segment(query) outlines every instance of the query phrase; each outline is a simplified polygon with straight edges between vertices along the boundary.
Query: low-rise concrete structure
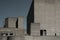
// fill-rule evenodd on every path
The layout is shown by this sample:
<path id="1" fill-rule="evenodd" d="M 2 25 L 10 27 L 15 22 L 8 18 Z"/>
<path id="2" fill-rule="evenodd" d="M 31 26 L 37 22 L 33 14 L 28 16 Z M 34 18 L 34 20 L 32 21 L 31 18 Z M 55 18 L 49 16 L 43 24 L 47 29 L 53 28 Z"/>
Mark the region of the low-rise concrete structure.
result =
<path id="1" fill-rule="evenodd" d="M 6 18 L 5 21 L 5 26 L 2 28 L 0 28 L 0 40 L 24 40 L 24 34 L 23 21 L 23 17 L 17 17 L 19 18 L 12 17 L 8 17 L 10 18 Z M 20 24 L 20 25 L 19 26 L 19 24 Z"/>
<path id="2" fill-rule="evenodd" d="M 5 27 L 9 27 L 7 28 L 11 27 L 15 27 L 14 28 L 16 27 L 16 23 L 17 19 L 16 17 L 8 17 L 10 18 L 6 18 L 5 21 Z"/>

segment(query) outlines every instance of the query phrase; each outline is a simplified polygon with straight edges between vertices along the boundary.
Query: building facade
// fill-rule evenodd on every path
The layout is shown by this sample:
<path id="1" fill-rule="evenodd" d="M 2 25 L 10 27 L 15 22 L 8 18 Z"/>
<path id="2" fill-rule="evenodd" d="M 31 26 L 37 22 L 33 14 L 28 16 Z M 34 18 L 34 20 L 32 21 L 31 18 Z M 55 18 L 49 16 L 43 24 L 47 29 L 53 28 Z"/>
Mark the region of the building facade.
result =
<path id="1" fill-rule="evenodd" d="M 24 30 L 23 22 L 24 18 L 24 17 L 19 16 L 21 17 L 10 17 L 5 19 L 5 24 L 3 28 L 0 28 L 0 40 L 60 40 L 60 30 L 59 32 L 60 28 L 60 0 L 32 0 L 31 6 L 27 16 L 27 30 Z M 24 32 L 25 32 L 25 33 L 24 34 Z"/>
<path id="2" fill-rule="evenodd" d="M 24 31 L 23 24 L 23 20 L 24 18 L 20 16 L 21 17 L 15 18 L 17 17 L 10 17 L 5 19 L 5 26 L 2 28 L 0 28 L 0 40 L 24 40 Z"/>
<path id="3" fill-rule="evenodd" d="M 34 14 L 34 22 L 29 23 L 32 25 L 30 27 L 31 27 L 31 32 L 30 32 L 31 34 L 30 35 L 31 35 L 31 37 L 29 37 L 29 39 L 31 39 L 31 40 L 60 40 L 60 31 L 59 31 L 60 30 L 60 0 L 34 0 L 34 13 L 31 14 Z M 33 20 L 31 19 L 31 20 Z M 27 37 L 28 38 L 28 37 Z M 32 39 L 31 38 L 32 38 Z"/>

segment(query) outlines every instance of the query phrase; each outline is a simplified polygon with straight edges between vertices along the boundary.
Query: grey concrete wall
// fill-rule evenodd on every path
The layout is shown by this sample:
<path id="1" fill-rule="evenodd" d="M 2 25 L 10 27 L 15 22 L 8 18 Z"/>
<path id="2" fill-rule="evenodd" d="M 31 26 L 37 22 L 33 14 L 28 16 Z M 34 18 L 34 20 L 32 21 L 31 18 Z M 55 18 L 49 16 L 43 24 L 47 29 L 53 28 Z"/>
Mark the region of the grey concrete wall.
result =
<path id="1" fill-rule="evenodd" d="M 16 24 L 17 18 L 13 17 L 9 17 L 9 19 L 8 17 L 6 22 L 5 20 L 6 24 L 5 25 L 10 28 L 13 27 L 17 28 L 16 27 Z"/>
<path id="2" fill-rule="evenodd" d="M 40 24 L 38 23 L 31 23 L 31 36 L 40 36 Z"/>
<path id="3" fill-rule="evenodd" d="M 60 35 L 60 30 L 59 32 L 60 28 L 60 2 L 59 4 L 60 1 L 57 1 L 56 4 L 56 31 L 57 35 Z"/>
<path id="4" fill-rule="evenodd" d="M 9 36 L 8 35 L 7 40 L 16 40 L 14 38 L 16 37 L 13 36 Z"/>
<path id="5" fill-rule="evenodd" d="M 24 20 L 23 22 L 24 18 L 25 17 L 20 16 L 19 18 L 18 16 L 18 28 L 23 29 L 24 29 L 24 24 L 23 26 Z"/>
<path id="6" fill-rule="evenodd" d="M 8 40 L 6 38 L 10 37 L 9 38 L 9 40 L 24 40 L 24 31 L 16 28 L 0 28 L 0 34 L 1 34 L 3 34 L 4 32 L 4 35 L 1 36 L 1 35 L 0 36 L 1 38 L 0 39 L 4 40 Z M 11 36 L 10 33 L 13 33 Z M 6 32 L 8 35 L 5 34 Z"/>
<path id="7" fill-rule="evenodd" d="M 36 23 L 40 23 L 40 28 L 42 29 L 46 29 L 47 31 L 47 35 L 55 35 L 55 33 L 58 35 L 60 35 L 60 30 L 59 32 L 60 28 L 60 2 L 59 4 L 60 1 L 58 0 L 34 0 L 34 18 L 35 16 L 34 21 Z"/>
<path id="8" fill-rule="evenodd" d="M 25 36 L 25 40 L 60 40 L 60 36 L 54 37 L 56 36 Z"/>
<path id="9" fill-rule="evenodd" d="M 33 37 L 31 36 L 24 36 L 25 38 L 25 40 L 33 40 Z"/>
<path id="10" fill-rule="evenodd" d="M 16 36 L 15 35 L 14 40 L 25 40 L 25 38 L 24 37 Z"/>
<path id="11" fill-rule="evenodd" d="M 2 39 L 0 39 L 1 40 L 7 40 L 7 36 L 2 36 Z"/>

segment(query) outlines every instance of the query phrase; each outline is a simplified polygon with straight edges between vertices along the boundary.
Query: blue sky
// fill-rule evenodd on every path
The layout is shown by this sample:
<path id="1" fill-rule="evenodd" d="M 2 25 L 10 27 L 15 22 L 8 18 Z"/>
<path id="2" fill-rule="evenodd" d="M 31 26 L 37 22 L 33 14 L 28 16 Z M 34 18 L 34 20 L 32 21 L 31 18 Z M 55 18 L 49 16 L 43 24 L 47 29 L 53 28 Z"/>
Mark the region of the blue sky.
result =
<path id="1" fill-rule="evenodd" d="M 13 17 L 24 16 L 24 25 L 26 29 L 26 17 L 30 7 L 32 0 L 0 0 L 0 27 L 3 27 L 5 18 L 9 17 Z"/>

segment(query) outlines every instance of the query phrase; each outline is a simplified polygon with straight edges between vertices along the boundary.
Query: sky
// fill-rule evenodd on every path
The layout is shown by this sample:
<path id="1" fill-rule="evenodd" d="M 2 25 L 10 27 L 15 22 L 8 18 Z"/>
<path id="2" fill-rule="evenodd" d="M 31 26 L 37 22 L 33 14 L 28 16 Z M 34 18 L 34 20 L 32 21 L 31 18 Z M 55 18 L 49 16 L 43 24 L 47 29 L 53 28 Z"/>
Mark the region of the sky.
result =
<path id="1" fill-rule="evenodd" d="M 0 27 L 3 27 L 4 25 L 5 18 L 9 17 L 13 17 L 24 16 L 24 26 L 26 29 L 26 18 L 31 4 L 32 0 L 0 0 Z"/>

